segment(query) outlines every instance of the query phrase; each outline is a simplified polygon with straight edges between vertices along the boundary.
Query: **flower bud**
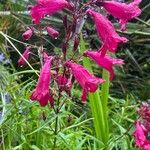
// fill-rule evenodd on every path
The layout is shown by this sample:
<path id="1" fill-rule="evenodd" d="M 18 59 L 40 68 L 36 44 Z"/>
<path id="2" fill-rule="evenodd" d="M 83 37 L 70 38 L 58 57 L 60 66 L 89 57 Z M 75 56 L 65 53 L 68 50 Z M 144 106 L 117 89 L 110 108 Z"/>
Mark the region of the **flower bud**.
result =
<path id="1" fill-rule="evenodd" d="M 28 60 L 29 57 L 29 53 L 30 53 L 30 47 L 29 46 L 25 48 L 25 51 L 23 53 L 22 56 L 19 58 L 18 63 L 19 66 L 22 66 L 25 65 L 26 62 L 25 59 Z M 22 56 L 24 56 L 22 57 Z M 23 58 L 24 57 L 24 58 Z"/>
<path id="2" fill-rule="evenodd" d="M 59 36 L 59 32 L 52 28 L 53 27 L 47 26 L 49 27 L 46 27 L 48 33 L 51 37 L 56 38 Z"/>
<path id="3" fill-rule="evenodd" d="M 33 34 L 33 32 L 31 28 L 30 28 L 22 34 L 24 40 L 29 40 Z"/>

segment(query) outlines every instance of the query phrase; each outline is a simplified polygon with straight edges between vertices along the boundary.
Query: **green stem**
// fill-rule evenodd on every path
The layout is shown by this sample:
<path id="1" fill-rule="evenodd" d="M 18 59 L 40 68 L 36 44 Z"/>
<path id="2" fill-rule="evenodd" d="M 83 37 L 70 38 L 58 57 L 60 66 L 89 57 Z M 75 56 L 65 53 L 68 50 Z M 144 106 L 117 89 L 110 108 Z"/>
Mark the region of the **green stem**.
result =
<path id="1" fill-rule="evenodd" d="M 102 85 L 101 91 L 102 95 L 101 93 L 101 100 L 103 109 L 105 124 L 105 142 L 107 142 L 109 138 L 109 133 L 108 118 L 108 105 L 107 107 L 108 103 L 109 89 L 109 84 L 110 86 L 109 82 L 110 84 L 109 79 L 109 75 L 108 71 L 107 71 L 103 69 L 103 72 L 102 77 L 105 81 L 106 80 Z"/>
<path id="2" fill-rule="evenodd" d="M 96 136 L 101 142 L 105 144 L 107 143 L 108 135 L 109 134 L 105 135 L 108 130 L 108 128 L 106 124 L 106 116 L 108 115 L 104 115 L 103 104 L 101 99 L 100 98 L 100 91 L 98 90 L 94 93 L 90 93 L 89 95 L 89 99 L 92 113 L 94 120 L 94 129 L 95 127 Z M 83 64 L 91 73 L 93 72 L 92 69 L 90 61 L 86 58 L 83 58 Z M 83 53 L 86 48 L 84 40 L 83 39 L 81 34 L 80 43 L 80 49 L 82 53 Z M 103 148 L 104 146 L 104 145 L 99 143 L 98 146 L 98 148 Z"/>

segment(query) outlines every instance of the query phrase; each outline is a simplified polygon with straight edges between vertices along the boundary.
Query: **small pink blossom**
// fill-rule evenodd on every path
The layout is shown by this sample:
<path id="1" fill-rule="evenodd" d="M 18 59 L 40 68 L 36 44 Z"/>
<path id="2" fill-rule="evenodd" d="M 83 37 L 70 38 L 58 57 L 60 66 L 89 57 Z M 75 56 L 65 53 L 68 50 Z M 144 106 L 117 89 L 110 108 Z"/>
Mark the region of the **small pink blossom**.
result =
<path id="1" fill-rule="evenodd" d="M 51 15 L 59 11 L 64 8 L 68 8 L 72 7 L 70 5 L 70 3 L 69 3 L 65 0 L 37 0 L 38 4 L 31 8 L 31 12 L 32 20 L 35 24 L 39 24 L 41 19 L 42 19 L 47 15 Z"/>
<path id="2" fill-rule="evenodd" d="M 141 122 L 137 120 L 136 123 L 136 129 L 134 133 L 135 140 L 136 146 L 141 148 L 141 146 L 142 148 L 146 140 L 146 137 L 144 131 L 144 127 L 141 123 Z"/>
<path id="3" fill-rule="evenodd" d="M 112 15 L 120 19 L 121 30 L 124 31 L 126 29 L 126 25 L 128 21 L 140 15 L 141 13 L 141 11 L 139 7 L 138 6 L 142 0 L 134 0 L 133 2 L 128 4 L 112 1 L 106 1 L 102 2 L 102 6 Z"/>
<path id="4" fill-rule="evenodd" d="M 48 33 L 51 37 L 56 38 L 59 36 L 59 32 L 52 28 L 53 27 L 47 26 L 49 27 L 46 27 Z"/>
<path id="5" fill-rule="evenodd" d="M 49 90 L 49 86 L 51 78 L 50 69 L 51 63 L 53 58 L 51 57 L 48 58 L 50 59 L 47 59 L 44 65 L 41 70 L 40 74 L 36 87 L 33 91 L 31 96 L 31 100 L 35 101 L 33 100 L 39 101 L 39 102 L 41 106 L 45 106 L 49 103 L 47 102 L 50 102 L 52 108 L 54 103 L 54 102 Z"/>
<path id="6" fill-rule="evenodd" d="M 92 51 L 86 51 L 85 53 L 84 51 L 84 56 L 88 57 L 92 59 L 101 67 L 109 71 L 110 75 L 110 79 L 111 81 L 114 77 L 114 71 L 113 66 L 118 64 L 119 65 L 125 64 L 123 63 L 125 62 L 121 59 L 119 59 L 113 58 L 107 55 L 103 56 L 102 57 L 101 53 L 96 52 Z"/>
<path id="7" fill-rule="evenodd" d="M 94 75 L 90 73 L 87 69 L 80 65 L 72 62 L 71 61 L 67 61 L 69 62 L 66 62 L 66 66 L 70 68 L 71 68 L 72 74 L 73 74 L 75 78 L 78 82 L 82 88 L 83 89 L 81 98 L 83 103 L 84 102 L 85 102 L 87 98 L 87 96 L 89 92 L 93 93 L 96 92 L 97 88 L 98 90 L 98 84 L 100 84 L 104 82 L 104 80 L 100 78 L 95 77 Z"/>
<path id="8" fill-rule="evenodd" d="M 65 75 L 63 77 L 63 74 L 58 74 L 57 79 L 58 80 L 56 80 L 59 87 L 61 91 L 66 91 L 67 93 L 71 91 L 72 85 L 71 80 L 67 79 Z"/>
<path id="9" fill-rule="evenodd" d="M 29 59 L 29 54 L 30 54 L 30 47 L 29 46 L 25 48 L 25 51 L 23 52 L 22 56 L 19 58 L 18 63 L 19 66 L 22 66 L 25 65 L 26 62 Z M 22 56 L 23 56 L 23 57 Z M 23 58 L 24 57 L 24 58 Z M 25 61 L 26 60 L 26 61 Z"/>
<path id="10" fill-rule="evenodd" d="M 29 29 L 22 34 L 23 39 L 25 40 L 29 40 L 33 34 L 33 32 L 31 28 Z"/>
<path id="11" fill-rule="evenodd" d="M 115 53 L 118 46 L 118 44 L 123 42 L 124 43 L 128 41 L 126 38 L 122 37 L 119 36 L 116 32 L 114 27 L 110 21 L 104 16 L 99 13 L 92 10 L 88 10 L 87 12 L 93 19 L 95 23 L 97 32 L 99 37 L 102 41 L 102 48 L 101 46 L 100 50 L 103 56 L 104 55 L 105 55 L 107 50 L 109 50 L 109 51 L 114 53 L 114 51 Z"/>

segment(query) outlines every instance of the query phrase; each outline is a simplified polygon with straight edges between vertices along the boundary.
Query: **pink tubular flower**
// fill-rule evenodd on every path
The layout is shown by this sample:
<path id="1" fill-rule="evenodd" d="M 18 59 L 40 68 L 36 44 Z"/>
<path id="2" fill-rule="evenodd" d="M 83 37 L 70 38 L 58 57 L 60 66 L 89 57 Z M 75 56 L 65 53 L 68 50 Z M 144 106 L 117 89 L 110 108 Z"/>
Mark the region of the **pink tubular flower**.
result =
<path id="1" fill-rule="evenodd" d="M 144 127 L 141 123 L 141 122 L 137 120 L 136 123 L 136 129 L 134 133 L 135 140 L 136 146 L 141 148 L 141 146 L 142 148 L 146 140 L 146 137 L 144 131 Z"/>
<path id="2" fill-rule="evenodd" d="M 29 40 L 33 34 L 33 32 L 31 28 L 29 29 L 22 34 L 24 40 Z"/>
<path id="3" fill-rule="evenodd" d="M 114 1 L 106 1 L 102 2 L 102 6 L 112 15 L 120 19 L 121 30 L 124 31 L 126 28 L 126 23 L 130 20 L 140 15 L 141 13 L 141 11 L 138 6 L 142 0 L 134 0 L 133 2 L 128 4 L 116 2 Z"/>
<path id="4" fill-rule="evenodd" d="M 71 80 L 67 79 L 64 75 L 63 77 L 63 74 L 58 74 L 57 79 L 58 80 L 56 80 L 59 87 L 61 91 L 67 91 L 65 92 L 71 91 L 72 85 Z"/>
<path id="5" fill-rule="evenodd" d="M 25 65 L 26 62 L 25 59 L 28 60 L 29 57 L 29 53 L 30 53 L 30 47 L 29 46 L 25 48 L 25 51 L 23 53 L 22 56 L 19 58 L 18 63 L 19 66 L 22 66 Z M 24 56 L 22 57 L 22 56 Z M 24 58 L 23 58 L 24 57 Z"/>
<path id="6" fill-rule="evenodd" d="M 51 77 L 50 70 L 51 63 L 53 58 L 51 57 L 48 58 L 50 59 L 47 59 L 43 67 L 42 68 L 36 87 L 32 93 L 31 98 L 31 100 L 35 101 L 34 100 L 40 101 L 39 102 L 41 106 L 45 106 L 48 104 L 48 100 L 50 102 L 51 106 L 52 107 L 53 107 L 53 103 L 54 103 L 53 99 L 49 91 L 49 86 Z"/>
<path id="7" fill-rule="evenodd" d="M 47 26 L 49 27 L 46 27 L 48 33 L 51 37 L 56 38 L 59 36 L 59 32 L 52 28 L 53 27 Z"/>
<path id="8" fill-rule="evenodd" d="M 96 52 L 92 51 L 85 51 L 83 55 L 92 59 L 101 67 L 109 71 L 110 75 L 110 79 L 111 81 L 114 77 L 114 74 L 113 65 L 120 64 L 124 64 L 124 61 L 121 59 L 116 59 L 111 57 L 107 55 L 104 56 L 104 58 L 101 54 L 101 53 Z"/>
<path id="9" fill-rule="evenodd" d="M 89 92 L 93 93 L 96 92 L 97 88 L 98 90 L 98 84 L 100 84 L 104 82 L 104 80 L 96 77 L 92 74 L 86 69 L 82 66 L 78 64 L 74 63 L 70 61 L 68 61 L 67 63 L 66 61 L 66 66 L 70 68 L 71 68 L 71 70 L 74 76 L 78 82 L 81 86 L 83 90 L 81 98 L 83 103 L 84 102 L 85 102 L 87 98 L 87 96 Z"/>
<path id="10" fill-rule="evenodd" d="M 72 7 L 70 5 L 70 3 L 69 3 L 65 0 L 37 0 L 38 4 L 31 8 L 31 12 L 32 20 L 35 24 L 39 24 L 40 20 L 44 18 L 47 15 L 51 15 L 55 13 L 64 8 L 68 8 Z"/>
<path id="11" fill-rule="evenodd" d="M 100 50 L 103 56 L 104 55 L 105 55 L 107 50 L 109 50 L 111 52 L 115 52 L 118 46 L 118 42 L 119 43 L 123 42 L 124 43 L 128 41 L 126 38 L 122 37 L 119 36 L 116 32 L 114 27 L 110 21 L 104 16 L 99 13 L 96 12 L 92 10 L 88 10 L 87 12 L 93 19 L 95 23 L 99 38 L 102 40 L 102 44 L 103 44 L 101 48 L 100 49 Z"/>

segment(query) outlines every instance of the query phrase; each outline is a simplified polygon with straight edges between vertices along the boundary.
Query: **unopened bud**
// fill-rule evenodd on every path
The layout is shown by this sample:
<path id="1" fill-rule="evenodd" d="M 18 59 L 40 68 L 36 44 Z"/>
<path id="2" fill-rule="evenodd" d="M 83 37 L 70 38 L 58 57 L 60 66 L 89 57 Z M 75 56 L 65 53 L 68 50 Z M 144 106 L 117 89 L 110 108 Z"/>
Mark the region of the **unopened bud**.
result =
<path id="1" fill-rule="evenodd" d="M 46 27 L 48 33 L 51 37 L 56 38 L 59 36 L 59 32 L 52 28 L 53 27 L 47 26 L 49 27 Z"/>
<path id="2" fill-rule="evenodd" d="M 29 29 L 25 31 L 22 35 L 23 39 L 25 40 L 29 40 L 33 34 L 33 32 L 31 28 L 27 28 Z"/>

